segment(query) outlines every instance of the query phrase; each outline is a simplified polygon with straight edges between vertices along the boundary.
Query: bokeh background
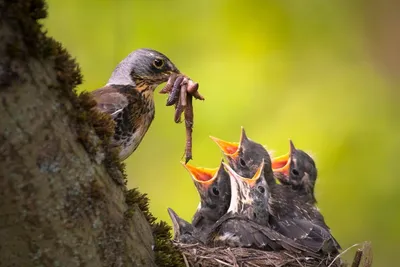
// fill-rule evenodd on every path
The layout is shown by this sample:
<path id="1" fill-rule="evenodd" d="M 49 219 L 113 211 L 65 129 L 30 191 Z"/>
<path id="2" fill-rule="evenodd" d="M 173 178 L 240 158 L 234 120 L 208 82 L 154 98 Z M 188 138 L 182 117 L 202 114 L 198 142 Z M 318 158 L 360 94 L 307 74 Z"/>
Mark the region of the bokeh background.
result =
<path id="1" fill-rule="evenodd" d="M 85 81 L 78 90 L 93 90 L 104 85 L 115 66 L 134 49 L 145 47 L 153 48 L 166 54 L 181 70 L 200 83 L 200 89 L 207 101 L 195 101 L 194 157 L 193 164 L 208 167 L 217 167 L 222 156 L 216 145 L 208 138 L 209 134 L 232 142 L 239 139 L 240 126 L 244 126 L 250 138 L 266 145 L 278 155 L 288 152 L 288 138 L 292 139 L 296 146 L 312 153 L 316 161 L 319 173 L 316 191 L 319 206 L 334 234 L 344 248 L 366 240 L 372 240 L 374 253 L 374 266 L 397 266 L 397 252 L 400 248 L 400 179 L 399 175 L 400 127 L 400 74 L 400 6 L 394 1 L 324 1 L 320 0 L 234 1 L 145 0 L 141 1 L 106 0 L 49 0 L 49 18 L 43 22 L 49 34 L 61 42 L 78 61 L 82 69 Z M 165 107 L 166 95 L 155 94 L 156 117 L 148 133 L 136 152 L 126 162 L 129 179 L 128 188 L 137 187 L 151 197 L 151 210 L 158 218 L 170 222 L 166 209 L 171 206 L 185 219 L 190 220 L 198 204 L 199 199 L 190 177 L 180 163 L 184 151 L 185 137 L 184 125 L 173 123 L 173 108 Z"/>

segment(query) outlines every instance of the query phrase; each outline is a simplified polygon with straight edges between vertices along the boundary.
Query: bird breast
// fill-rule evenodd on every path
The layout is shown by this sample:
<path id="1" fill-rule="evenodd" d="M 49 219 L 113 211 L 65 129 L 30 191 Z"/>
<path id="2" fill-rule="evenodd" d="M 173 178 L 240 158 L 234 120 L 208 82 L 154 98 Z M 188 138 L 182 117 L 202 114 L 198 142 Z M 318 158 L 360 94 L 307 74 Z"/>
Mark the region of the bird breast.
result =
<path id="1" fill-rule="evenodd" d="M 136 108 L 135 106 L 130 110 L 127 111 L 131 113 L 130 116 L 130 124 L 132 125 L 131 130 L 129 134 L 125 135 L 125 138 L 121 139 L 117 142 L 121 147 L 120 155 L 121 161 L 125 159 L 136 150 L 150 126 L 153 120 L 155 115 L 154 103 L 153 98 L 149 97 L 144 99 L 145 105 L 141 105 L 141 108 Z"/>

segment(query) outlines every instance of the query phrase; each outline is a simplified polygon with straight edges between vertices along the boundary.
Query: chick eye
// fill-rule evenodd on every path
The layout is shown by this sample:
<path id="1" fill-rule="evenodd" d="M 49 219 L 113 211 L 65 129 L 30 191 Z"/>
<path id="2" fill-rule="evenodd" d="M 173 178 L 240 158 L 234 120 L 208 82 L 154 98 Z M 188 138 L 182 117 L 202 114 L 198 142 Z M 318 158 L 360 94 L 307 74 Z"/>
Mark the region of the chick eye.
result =
<path id="1" fill-rule="evenodd" d="M 165 60 L 161 59 L 158 58 L 154 60 L 153 63 L 154 66 L 159 69 L 163 67 L 164 65 L 164 61 Z"/>
<path id="2" fill-rule="evenodd" d="M 218 196 L 220 192 L 219 191 L 216 187 L 213 187 L 212 190 L 213 194 L 217 196 Z"/>
<path id="3" fill-rule="evenodd" d="M 296 169 L 292 169 L 292 171 L 291 171 L 293 175 L 298 176 L 299 174 L 299 173 Z"/>
<path id="4" fill-rule="evenodd" d="M 258 191 L 262 194 L 266 193 L 265 192 L 265 188 L 262 186 L 258 186 Z"/>
<path id="5" fill-rule="evenodd" d="M 241 157 L 239 161 L 239 162 L 242 167 L 246 167 L 246 163 Z"/>

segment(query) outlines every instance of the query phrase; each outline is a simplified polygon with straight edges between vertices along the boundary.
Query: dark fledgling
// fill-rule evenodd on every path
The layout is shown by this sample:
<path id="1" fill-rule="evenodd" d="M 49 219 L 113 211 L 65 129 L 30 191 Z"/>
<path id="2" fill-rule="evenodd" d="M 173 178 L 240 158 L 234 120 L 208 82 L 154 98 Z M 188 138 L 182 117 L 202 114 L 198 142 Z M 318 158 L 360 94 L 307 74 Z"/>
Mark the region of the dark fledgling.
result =
<path id="1" fill-rule="evenodd" d="M 309 202 L 313 204 L 317 203 L 314 193 L 314 189 L 317 177 L 317 169 L 314 160 L 305 152 L 301 150 L 296 149 L 292 141 L 290 141 L 290 150 L 287 154 L 273 159 L 272 165 L 275 176 L 281 183 L 285 185 L 289 185 L 296 191 L 300 194 L 309 197 Z"/>
<path id="2" fill-rule="evenodd" d="M 175 211 L 170 208 L 168 208 L 168 212 L 170 217 L 171 218 L 174 232 L 174 237 L 172 238 L 176 241 L 183 243 L 192 244 L 199 243 L 200 241 L 195 238 L 193 234 L 194 230 L 193 226 L 188 222 L 178 216 Z"/>
<path id="3" fill-rule="evenodd" d="M 271 165 L 271 160 L 270 156 L 268 152 L 263 145 L 253 141 L 247 137 L 246 133 L 243 127 L 241 129 L 241 135 L 239 143 L 229 142 L 219 139 L 215 137 L 211 137 L 212 140 L 216 142 L 226 157 L 230 165 L 237 173 L 243 177 L 251 177 L 255 174 L 256 170 L 262 161 L 264 159 L 265 166 L 264 170 L 265 176 L 269 186 L 273 186 L 276 182 L 272 174 Z"/>
<path id="4" fill-rule="evenodd" d="M 233 247 L 249 247 L 271 251 L 277 251 L 283 249 L 297 253 L 308 250 L 307 249 L 288 238 L 269 228 L 269 214 L 267 209 L 269 196 L 268 186 L 263 176 L 264 161 L 262 161 L 254 176 L 250 179 L 242 177 L 233 170 L 230 166 L 225 164 L 225 166 L 229 173 L 231 184 L 231 191 L 232 199 L 227 213 L 214 225 L 207 238 L 207 243 L 212 246 L 225 245 Z"/>
<path id="5" fill-rule="evenodd" d="M 275 188 L 274 195 L 276 196 L 271 204 L 273 210 L 278 218 L 292 217 L 297 218 L 311 220 L 323 227 L 329 229 L 322 215 L 316 206 L 316 200 L 314 194 L 314 187 L 317 174 L 316 166 L 312 158 L 304 152 L 296 149 L 290 140 L 290 150 L 288 154 L 272 159 L 272 165 L 275 177 L 280 181 L 282 185 Z"/>
<path id="6" fill-rule="evenodd" d="M 212 169 L 197 167 L 187 164 L 183 164 L 190 174 L 192 178 L 200 197 L 200 203 L 198 209 L 193 217 L 192 224 L 195 230 L 195 234 L 201 239 L 207 229 L 209 228 L 219 219 L 225 214 L 229 207 L 231 198 L 230 181 L 228 173 L 225 170 L 221 162 L 219 168 Z"/>
<path id="7" fill-rule="evenodd" d="M 290 152 L 284 156 L 278 157 L 272 160 L 272 165 L 274 169 L 274 174 L 280 181 L 282 185 L 275 188 L 274 193 L 275 197 L 271 203 L 271 209 L 275 216 L 286 228 L 290 228 L 290 233 L 293 237 L 300 236 L 305 237 L 304 242 L 314 241 L 314 248 L 319 248 L 326 252 L 335 253 L 340 249 L 340 245 L 331 234 L 329 228 L 326 224 L 323 216 L 316 206 L 316 201 L 314 193 L 314 188 L 317 175 L 317 171 L 315 163 L 311 157 L 303 151 L 296 149 L 292 141 L 290 141 Z M 311 226 L 308 222 L 312 222 Z M 305 235 L 306 231 L 309 234 Z"/>

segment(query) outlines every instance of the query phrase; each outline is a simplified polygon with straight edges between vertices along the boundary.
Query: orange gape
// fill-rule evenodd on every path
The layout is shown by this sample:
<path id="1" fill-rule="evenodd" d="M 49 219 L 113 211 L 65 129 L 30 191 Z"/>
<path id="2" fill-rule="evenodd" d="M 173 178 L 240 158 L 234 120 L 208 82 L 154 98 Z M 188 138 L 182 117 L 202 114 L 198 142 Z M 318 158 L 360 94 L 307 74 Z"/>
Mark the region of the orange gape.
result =
<path id="1" fill-rule="evenodd" d="M 224 154 L 232 156 L 232 155 L 236 154 L 239 148 L 239 143 L 233 142 L 228 142 L 212 136 L 209 137 L 220 147 Z"/>
<path id="2" fill-rule="evenodd" d="M 212 179 L 216 173 L 218 169 L 219 168 L 209 169 L 211 168 L 196 167 L 192 165 L 188 164 L 184 165 L 187 170 L 188 170 L 195 180 L 202 182 L 208 181 Z"/>
<path id="3" fill-rule="evenodd" d="M 291 140 L 289 140 L 290 144 L 290 148 L 288 153 L 284 155 L 272 159 L 272 168 L 274 172 L 278 172 L 282 173 L 286 175 L 289 175 L 290 168 L 291 158 L 292 153 L 294 153 L 295 149 L 293 144 Z"/>

